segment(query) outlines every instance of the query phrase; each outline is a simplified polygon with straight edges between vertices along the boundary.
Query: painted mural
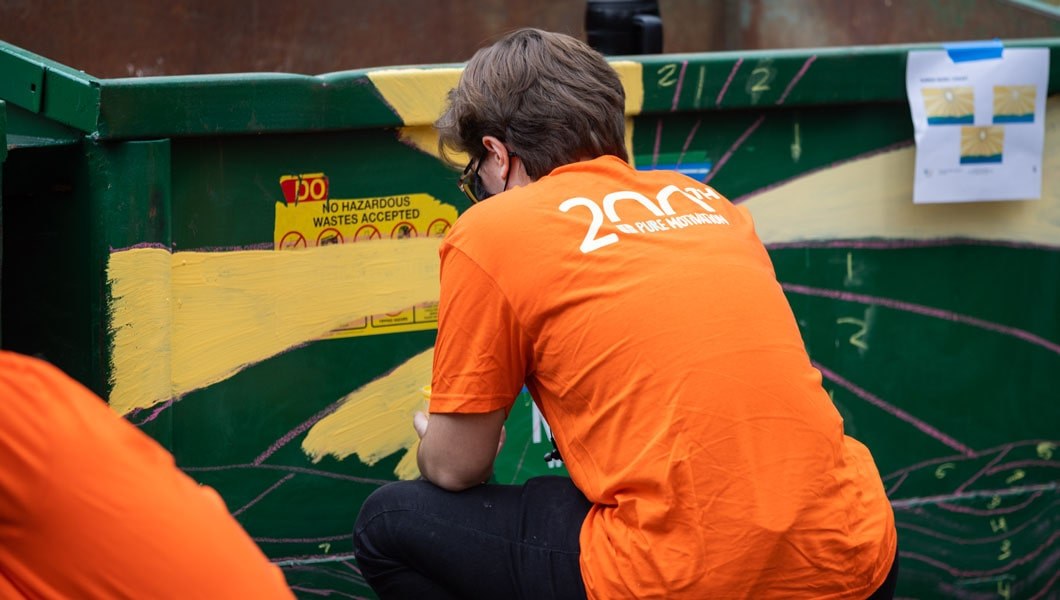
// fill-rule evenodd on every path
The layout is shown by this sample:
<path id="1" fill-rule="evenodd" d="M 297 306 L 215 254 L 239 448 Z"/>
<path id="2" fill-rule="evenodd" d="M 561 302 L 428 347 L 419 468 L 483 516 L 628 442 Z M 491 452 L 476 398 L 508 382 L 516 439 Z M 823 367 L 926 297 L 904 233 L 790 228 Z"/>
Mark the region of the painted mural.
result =
<path id="1" fill-rule="evenodd" d="M 782 110 L 814 73 L 815 54 L 786 73 L 769 60 L 737 59 L 719 74 L 688 60 L 658 63 L 616 62 L 627 90 L 628 143 L 636 168 L 674 168 L 711 185 L 749 210 L 770 252 L 814 360 L 848 429 L 876 455 L 899 521 L 903 597 L 1045 598 L 1055 587 L 1060 558 L 1057 499 L 1057 378 L 1060 367 L 1057 272 L 1060 242 L 1060 100 L 1049 101 L 1042 199 L 1022 202 L 912 205 L 913 148 L 908 130 L 882 125 L 858 137 L 863 108 Z M 148 245 L 115 249 L 109 255 L 112 407 L 170 447 L 186 472 L 221 491 L 231 510 L 302 596 L 372 597 L 352 557 L 351 529 L 359 502 L 384 481 L 417 477 L 411 415 L 424 407 L 423 385 L 429 385 L 438 294 L 438 243 L 463 206 L 453 169 L 440 163 L 431 123 L 460 72 L 456 69 L 392 69 L 367 72 L 367 80 L 405 125 L 380 134 L 343 133 L 323 149 L 261 165 L 254 149 L 231 148 L 227 160 L 244 153 L 247 194 L 263 195 L 254 244 L 218 249 L 203 234 L 189 233 L 180 249 Z M 509 440 L 498 461 L 497 479 L 507 483 L 563 469 L 540 458 L 548 449 L 547 426 L 523 393 L 508 423 Z M 191 191 L 227 184 L 208 174 L 174 201 L 201 207 Z M 372 162 L 377 151 L 404 165 L 401 169 Z M 720 111 L 738 94 L 742 105 L 730 113 Z M 219 221 L 232 217 L 197 207 Z M 646 98 L 663 108 L 645 112 Z"/>

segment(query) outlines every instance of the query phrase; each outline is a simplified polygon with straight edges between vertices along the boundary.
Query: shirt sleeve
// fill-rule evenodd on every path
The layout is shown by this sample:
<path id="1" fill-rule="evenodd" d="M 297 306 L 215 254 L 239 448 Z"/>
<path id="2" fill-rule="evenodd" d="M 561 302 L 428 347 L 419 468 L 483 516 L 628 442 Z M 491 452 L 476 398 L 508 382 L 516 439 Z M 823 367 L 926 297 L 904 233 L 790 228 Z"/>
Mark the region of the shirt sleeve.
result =
<path id="1" fill-rule="evenodd" d="M 441 249 L 441 273 L 438 333 L 434 358 L 430 405 L 430 413 L 486 413 L 502 408 L 509 409 L 522 387 L 527 371 L 530 344 L 509 302 L 495 281 L 482 267 L 460 250 L 444 243 Z"/>

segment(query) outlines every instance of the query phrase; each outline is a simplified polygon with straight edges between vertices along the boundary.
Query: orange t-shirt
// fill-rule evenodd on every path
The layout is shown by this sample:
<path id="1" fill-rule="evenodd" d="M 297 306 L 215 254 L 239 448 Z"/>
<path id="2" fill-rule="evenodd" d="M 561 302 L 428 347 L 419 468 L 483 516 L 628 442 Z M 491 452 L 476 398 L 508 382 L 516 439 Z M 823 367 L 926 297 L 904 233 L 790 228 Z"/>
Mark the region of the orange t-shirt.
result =
<path id="1" fill-rule="evenodd" d="M 102 400 L 46 362 L 7 352 L 0 352 L 0 598 L 84 599 L 103 598 L 222 598 L 293 599 L 280 570 L 273 566 L 229 513 L 220 497 L 211 488 L 201 487 L 176 468 L 171 454 L 111 410 Z"/>
<path id="2" fill-rule="evenodd" d="M 574 484 L 594 503 L 580 532 L 582 574 L 590 599 L 644 598 L 855 598 L 868 596 L 884 581 L 896 552 L 896 536 L 892 512 L 872 457 L 864 446 L 843 434 L 843 425 L 807 355 L 796 322 L 746 210 L 735 207 L 706 185 L 671 171 L 639 172 L 614 156 L 560 167 L 531 185 L 510 190 L 468 210 L 457 222 L 441 247 L 441 302 L 430 411 L 477 414 L 511 406 L 524 381 L 547 419 Z"/>

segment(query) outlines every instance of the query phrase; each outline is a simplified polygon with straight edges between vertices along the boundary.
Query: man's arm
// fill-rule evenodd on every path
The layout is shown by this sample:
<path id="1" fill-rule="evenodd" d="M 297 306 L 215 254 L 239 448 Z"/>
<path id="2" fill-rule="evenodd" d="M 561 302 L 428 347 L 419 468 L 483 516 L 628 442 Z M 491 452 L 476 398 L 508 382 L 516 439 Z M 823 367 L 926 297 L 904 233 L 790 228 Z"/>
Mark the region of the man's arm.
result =
<path id="1" fill-rule="evenodd" d="M 421 437 L 417 457 L 420 471 L 424 478 L 449 491 L 460 491 L 482 483 L 492 475 L 493 464 L 503 439 L 503 427 L 507 410 L 499 409 L 491 412 L 476 414 L 433 414 L 429 417 L 419 412 L 414 418 L 414 427 Z"/>

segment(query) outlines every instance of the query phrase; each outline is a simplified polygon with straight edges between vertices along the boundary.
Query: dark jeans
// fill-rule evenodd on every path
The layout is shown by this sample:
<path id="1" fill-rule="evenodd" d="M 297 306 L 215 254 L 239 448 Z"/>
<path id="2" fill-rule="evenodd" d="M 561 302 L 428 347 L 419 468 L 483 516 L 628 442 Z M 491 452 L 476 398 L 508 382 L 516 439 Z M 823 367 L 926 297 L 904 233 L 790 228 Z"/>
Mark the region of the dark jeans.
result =
<path id="1" fill-rule="evenodd" d="M 550 476 L 531 479 L 521 486 L 483 485 L 458 493 L 448 492 L 425 481 L 392 482 L 376 490 L 364 503 L 354 528 L 354 548 L 363 575 L 382 600 L 438 599 L 586 599 L 579 563 L 579 533 L 591 505 L 567 477 Z"/>
<path id="2" fill-rule="evenodd" d="M 364 576 L 382 600 L 433 599 L 586 599 L 579 563 L 579 532 L 591 505 L 566 477 L 547 476 L 530 479 L 522 486 L 484 485 L 457 493 L 448 492 L 425 481 L 392 482 L 378 489 L 364 503 L 355 525 L 354 542 L 356 556 Z M 890 600 L 894 594 L 898 568 L 897 556 L 885 583 L 867 600 Z"/>
<path id="3" fill-rule="evenodd" d="M 867 600 L 892 600 L 895 594 L 899 565 L 899 559 L 897 550 L 890 570 L 886 579 L 880 586 Z"/>

